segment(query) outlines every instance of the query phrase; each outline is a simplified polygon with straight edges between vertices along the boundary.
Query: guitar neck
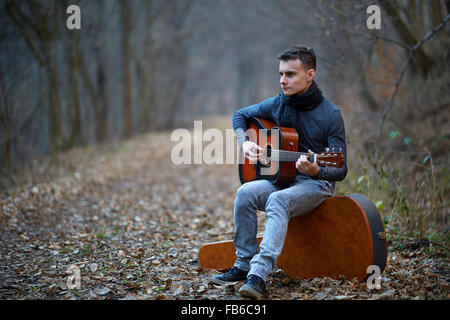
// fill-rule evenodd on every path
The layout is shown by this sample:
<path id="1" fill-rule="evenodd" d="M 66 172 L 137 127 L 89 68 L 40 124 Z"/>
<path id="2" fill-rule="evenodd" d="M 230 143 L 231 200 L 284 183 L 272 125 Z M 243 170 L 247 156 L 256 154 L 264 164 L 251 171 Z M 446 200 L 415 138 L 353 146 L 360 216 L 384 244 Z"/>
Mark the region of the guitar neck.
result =
<path id="1" fill-rule="evenodd" d="M 277 161 L 286 162 L 296 162 L 299 158 L 299 157 L 303 155 L 307 157 L 308 161 L 315 163 L 317 162 L 318 155 L 316 154 L 307 153 L 282 150 L 276 150 L 272 149 L 271 152 L 271 158 Z"/>

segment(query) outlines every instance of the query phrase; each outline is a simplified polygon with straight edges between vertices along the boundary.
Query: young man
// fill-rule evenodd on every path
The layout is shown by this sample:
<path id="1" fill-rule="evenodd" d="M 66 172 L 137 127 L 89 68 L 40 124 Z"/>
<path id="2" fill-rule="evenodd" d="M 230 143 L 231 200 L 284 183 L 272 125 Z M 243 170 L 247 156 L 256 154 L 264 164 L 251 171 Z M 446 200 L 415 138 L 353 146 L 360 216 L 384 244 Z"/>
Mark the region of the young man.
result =
<path id="1" fill-rule="evenodd" d="M 235 232 L 234 241 L 237 259 L 233 267 L 226 273 L 212 277 L 210 281 L 218 285 L 241 280 L 247 281 L 240 289 L 240 295 L 255 298 L 263 298 L 267 278 L 275 267 L 277 259 L 282 250 L 289 220 L 292 217 L 309 213 L 334 193 L 335 181 L 343 181 L 347 172 L 346 160 L 342 168 L 321 167 L 308 161 L 303 155 L 296 163 L 297 173 L 295 181 L 288 187 L 283 188 L 265 180 L 258 180 L 245 183 L 237 191 L 235 200 L 234 213 Z M 326 148 L 342 149 L 346 158 L 346 144 L 343 118 L 338 108 L 323 96 L 314 79 L 316 71 L 316 57 L 313 49 L 299 46 L 294 46 L 278 56 L 279 61 L 280 83 L 282 91 L 278 96 L 270 98 L 260 103 L 240 109 L 233 114 L 233 125 L 239 144 L 247 159 L 258 161 L 262 148 L 249 140 L 245 133 L 247 129 L 247 119 L 253 116 L 273 120 L 278 126 L 295 128 L 299 137 L 299 151 L 306 152 L 321 153 Z M 265 210 L 266 224 L 259 252 L 257 245 L 257 210 Z"/>

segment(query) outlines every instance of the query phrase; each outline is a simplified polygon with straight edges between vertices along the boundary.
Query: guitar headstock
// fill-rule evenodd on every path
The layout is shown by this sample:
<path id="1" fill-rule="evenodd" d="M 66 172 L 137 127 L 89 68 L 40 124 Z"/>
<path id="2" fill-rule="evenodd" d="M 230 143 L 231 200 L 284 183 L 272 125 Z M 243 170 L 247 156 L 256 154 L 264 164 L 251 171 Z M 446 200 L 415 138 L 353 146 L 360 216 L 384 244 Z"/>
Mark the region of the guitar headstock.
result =
<path id="1" fill-rule="evenodd" d="M 343 153 L 340 148 L 339 152 L 335 152 L 333 148 L 330 152 L 329 148 L 325 148 L 325 151 L 317 155 L 317 163 L 319 166 L 340 168 L 343 166 L 344 162 L 344 153 Z"/>

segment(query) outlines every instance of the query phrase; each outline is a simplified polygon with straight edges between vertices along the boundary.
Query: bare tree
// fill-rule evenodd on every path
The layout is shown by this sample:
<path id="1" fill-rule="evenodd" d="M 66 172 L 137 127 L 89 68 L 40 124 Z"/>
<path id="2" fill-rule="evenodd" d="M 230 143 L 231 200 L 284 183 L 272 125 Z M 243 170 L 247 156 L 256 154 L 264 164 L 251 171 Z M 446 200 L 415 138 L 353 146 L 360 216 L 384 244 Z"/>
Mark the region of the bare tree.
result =
<path id="1" fill-rule="evenodd" d="M 0 110 L 0 121 L 3 125 L 5 129 L 5 134 L 3 150 L 4 150 L 4 160 L 8 169 L 11 167 L 11 150 L 12 138 L 11 121 L 9 113 L 9 108 L 10 108 L 6 90 L 6 86 L 2 72 L 0 68 L 0 82 L 1 104 L 2 108 Z"/>
<path id="2" fill-rule="evenodd" d="M 131 82 L 130 59 L 130 43 L 129 41 L 131 29 L 131 12 L 129 3 L 125 0 L 121 0 L 120 5 L 121 5 L 122 25 L 122 54 L 123 62 L 124 94 L 123 110 L 124 116 L 124 136 L 128 137 L 132 136 L 133 132 L 133 125 L 131 93 Z"/>
<path id="3" fill-rule="evenodd" d="M 61 129 L 61 105 L 59 83 L 59 66 L 57 60 L 54 42 L 58 32 L 58 19 L 51 18 L 58 15 L 60 9 L 59 2 L 47 3 L 46 4 L 35 1 L 20 2 L 16 1 L 5 0 L 5 6 L 7 12 L 20 31 L 30 49 L 39 65 L 46 69 L 49 77 L 49 85 L 51 92 L 50 98 L 51 112 L 49 113 L 51 138 L 50 140 L 52 152 L 56 152 L 62 148 L 66 147 L 67 143 Z"/>

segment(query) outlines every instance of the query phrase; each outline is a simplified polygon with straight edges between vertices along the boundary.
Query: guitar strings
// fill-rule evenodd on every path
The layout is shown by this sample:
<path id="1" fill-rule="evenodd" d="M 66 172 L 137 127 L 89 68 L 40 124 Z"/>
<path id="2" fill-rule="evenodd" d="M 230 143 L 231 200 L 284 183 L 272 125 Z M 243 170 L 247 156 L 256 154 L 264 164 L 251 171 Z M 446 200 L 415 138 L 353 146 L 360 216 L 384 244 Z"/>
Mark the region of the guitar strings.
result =
<path id="1" fill-rule="evenodd" d="M 299 152 L 290 151 L 286 150 L 270 149 L 271 156 L 268 156 L 269 149 L 264 149 L 264 153 L 263 151 L 265 157 L 275 161 L 279 161 L 294 162 L 298 160 L 298 159 L 301 155 L 305 155 L 308 159 L 309 161 L 313 161 L 314 159 L 314 154 Z M 329 159 L 330 157 L 334 158 L 340 153 L 336 152 L 331 155 L 323 155 L 317 154 L 317 159 Z"/>

